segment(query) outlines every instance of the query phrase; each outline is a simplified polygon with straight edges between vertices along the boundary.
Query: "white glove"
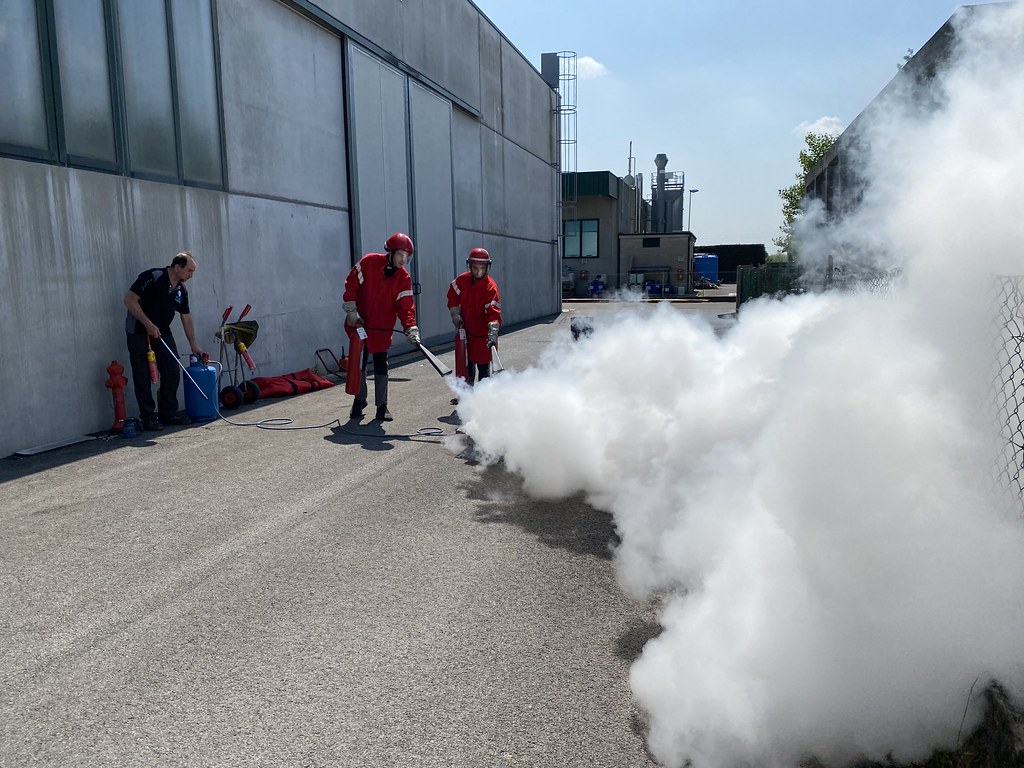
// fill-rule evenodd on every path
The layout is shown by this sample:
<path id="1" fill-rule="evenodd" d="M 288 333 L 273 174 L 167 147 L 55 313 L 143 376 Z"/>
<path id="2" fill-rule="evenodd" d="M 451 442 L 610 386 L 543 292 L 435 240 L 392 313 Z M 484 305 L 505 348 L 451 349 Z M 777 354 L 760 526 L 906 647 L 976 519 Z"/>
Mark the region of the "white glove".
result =
<path id="1" fill-rule="evenodd" d="M 461 308 L 458 306 L 454 306 L 450 308 L 451 319 L 453 323 L 456 328 L 462 327 L 463 323 Z"/>
<path id="2" fill-rule="evenodd" d="M 489 346 L 495 346 L 497 341 L 499 330 L 499 322 L 489 322 L 488 327 L 487 342 Z"/>
<path id="3" fill-rule="evenodd" d="M 343 304 L 343 309 L 346 315 L 346 321 L 349 326 L 354 328 L 363 325 L 363 321 L 358 312 L 355 301 L 345 301 Z"/>
<path id="4" fill-rule="evenodd" d="M 409 327 L 406 331 L 407 336 L 410 342 L 418 346 L 421 342 L 420 331 L 416 325 Z"/>

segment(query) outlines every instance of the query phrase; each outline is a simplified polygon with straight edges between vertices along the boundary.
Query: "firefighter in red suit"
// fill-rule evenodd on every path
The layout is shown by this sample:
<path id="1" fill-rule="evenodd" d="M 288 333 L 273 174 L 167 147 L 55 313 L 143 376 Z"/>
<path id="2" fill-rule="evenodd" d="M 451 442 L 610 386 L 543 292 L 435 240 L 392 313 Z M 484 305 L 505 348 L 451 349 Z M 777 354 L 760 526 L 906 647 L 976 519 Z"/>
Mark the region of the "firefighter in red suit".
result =
<path id="1" fill-rule="evenodd" d="M 447 295 L 447 303 L 455 328 L 465 328 L 468 352 L 467 383 L 472 386 L 478 374 L 481 380 L 490 376 L 491 348 L 496 345 L 501 319 L 501 308 L 499 290 L 496 282 L 488 273 L 492 259 L 485 248 L 473 248 L 467 261 L 469 270 L 461 274 L 451 282 Z"/>
<path id="2" fill-rule="evenodd" d="M 387 407 L 388 395 L 388 350 L 391 345 L 396 320 L 400 320 L 409 341 L 416 345 L 420 344 L 420 332 L 416 324 L 414 296 L 411 276 L 406 267 L 414 251 L 413 243 L 406 234 L 398 232 L 391 235 L 385 243 L 385 253 L 368 253 L 357 262 L 346 279 L 342 306 L 346 315 L 345 328 L 351 340 L 356 334 L 357 327 L 363 327 L 367 335 L 364 345 L 362 367 L 366 370 L 368 358 L 372 356 L 375 388 L 376 420 L 389 421 L 393 418 Z M 351 419 L 360 419 L 367 404 L 367 382 L 363 375 L 359 394 L 354 400 L 350 414 Z"/>

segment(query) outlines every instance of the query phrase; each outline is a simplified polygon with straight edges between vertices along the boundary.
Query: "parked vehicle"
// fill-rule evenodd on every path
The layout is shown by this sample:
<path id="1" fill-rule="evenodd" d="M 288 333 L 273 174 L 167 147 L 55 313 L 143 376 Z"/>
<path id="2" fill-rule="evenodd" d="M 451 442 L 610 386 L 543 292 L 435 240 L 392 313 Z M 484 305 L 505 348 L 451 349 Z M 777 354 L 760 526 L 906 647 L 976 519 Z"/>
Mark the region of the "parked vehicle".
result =
<path id="1" fill-rule="evenodd" d="M 694 289 L 711 289 L 720 287 L 720 283 L 712 280 L 704 276 L 698 276 L 694 278 Z"/>

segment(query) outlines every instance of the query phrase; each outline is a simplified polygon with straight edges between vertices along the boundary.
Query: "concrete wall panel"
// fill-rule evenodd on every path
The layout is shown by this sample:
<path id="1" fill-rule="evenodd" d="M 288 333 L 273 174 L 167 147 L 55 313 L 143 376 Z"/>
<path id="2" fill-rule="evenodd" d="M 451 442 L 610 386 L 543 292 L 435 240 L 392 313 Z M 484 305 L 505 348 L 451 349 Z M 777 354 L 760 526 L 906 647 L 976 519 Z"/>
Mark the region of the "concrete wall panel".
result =
<path id="1" fill-rule="evenodd" d="M 502 298 L 503 316 L 507 306 L 507 323 L 518 323 L 540 317 L 545 317 L 559 312 L 561 307 L 560 288 L 552 279 L 553 269 L 553 248 L 547 243 L 520 240 L 507 244 L 511 257 L 507 267 L 516 279 L 507 281 L 508 287 Z"/>
<path id="2" fill-rule="evenodd" d="M 406 11 L 403 21 L 403 57 L 408 64 L 426 77 L 465 101 L 474 108 L 479 108 L 480 78 L 479 13 L 465 0 L 433 0 L 429 3 L 419 2 L 405 3 Z"/>
<path id="3" fill-rule="evenodd" d="M 84 218 L 66 214 L 70 201 L 89 197 L 73 189 L 67 175 L 45 166 L 0 159 L 0 294 L 0 326 L 6 331 L 0 335 L 0 395 L 3 399 L 4 428 L 0 433 L 0 450 L 4 455 L 18 449 L 50 442 L 83 432 L 88 409 L 99 414 L 104 405 L 104 367 L 111 361 L 114 348 L 110 343 L 102 347 L 105 358 L 89 359 L 88 349 L 96 335 L 96 329 L 112 326 L 109 311 L 96 313 L 115 288 L 118 269 L 106 263 L 100 254 L 85 251 L 86 245 L 69 247 L 70 237 L 86 235 L 96 248 L 116 247 L 116 234 L 108 241 L 103 238 L 103 228 Z M 94 203 L 116 206 L 117 190 L 112 189 Z M 113 421 L 111 405 L 106 405 L 109 422 Z M 72 321 L 70 312 L 81 317 Z"/>
<path id="4" fill-rule="evenodd" d="M 508 213 L 506 203 L 505 168 L 505 140 L 499 134 L 485 128 L 481 131 L 482 187 L 483 230 L 490 233 L 506 234 L 508 225 Z"/>
<path id="5" fill-rule="evenodd" d="M 526 63 L 516 49 L 504 40 L 501 47 L 502 62 L 502 110 L 503 118 L 502 133 L 510 140 L 518 144 L 531 153 L 547 159 L 551 153 L 551 137 L 556 117 L 551 107 L 551 90 L 541 78 L 538 72 Z"/>
<path id="6" fill-rule="evenodd" d="M 502 52 L 503 40 L 500 33 L 481 16 L 479 38 L 480 62 L 480 105 L 481 119 L 486 126 L 496 131 L 501 131 L 503 118 L 502 81 Z"/>
<path id="7" fill-rule="evenodd" d="M 347 208 L 347 199 L 341 49 L 340 39 L 272 0 L 218 0 L 222 76 L 229 187 L 234 191 Z"/>
<path id="8" fill-rule="evenodd" d="M 453 118 L 452 155 L 453 165 L 455 226 L 476 231 L 482 229 L 482 211 L 484 178 L 482 174 L 481 137 L 483 130 L 478 121 L 456 109 L 452 112 Z"/>
<path id="9" fill-rule="evenodd" d="M 318 4 L 326 12 L 376 45 L 393 54 L 415 71 L 476 109 L 480 107 L 480 80 L 482 73 L 478 42 L 481 16 L 467 0 L 432 0 L 428 2 L 404 2 L 400 0 L 324 0 Z"/>
<path id="10" fill-rule="evenodd" d="M 447 287 L 452 277 L 455 259 L 453 210 L 454 206 L 452 177 L 451 126 L 452 107 L 449 102 L 413 83 L 410 89 L 415 226 L 417 249 L 413 270 L 421 289 L 417 302 L 417 322 L 424 339 L 435 338 L 449 330 L 450 318 L 445 299 Z"/>
<path id="11" fill-rule="evenodd" d="M 223 255 L 223 284 L 202 310 L 208 321 L 203 327 L 212 348 L 223 307 L 234 305 L 233 318 L 246 303 L 253 305 L 249 318 L 260 322 L 260 333 L 251 353 L 262 375 L 274 375 L 310 367 L 315 363 L 315 349 L 328 346 L 339 356 L 347 343 L 341 328 L 343 317 L 341 306 L 344 280 L 350 268 L 349 218 L 346 212 L 271 200 L 233 196 L 229 203 L 230 246 Z M 196 275 L 197 288 L 202 285 L 201 274 Z"/>
<path id="12" fill-rule="evenodd" d="M 349 96 L 358 218 L 357 253 L 380 252 L 388 235 L 395 231 L 411 232 L 408 155 L 408 125 L 406 106 L 406 78 L 402 73 L 387 65 L 374 55 L 355 45 L 349 45 Z"/>
<path id="13" fill-rule="evenodd" d="M 340 22 L 387 51 L 391 51 L 400 58 L 403 41 L 403 20 L 408 10 L 408 4 L 401 0 L 374 0 L 370 3 L 365 0 L 320 0 L 317 4 L 324 11 Z"/>
<path id="14" fill-rule="evenodd" d="M 550 165 L 512 143 L 504 142 L 506 200 L 512 202 L 507 207 L 507 230 L 522 237 L 550 242 L 555 213 L 554 189 L 552 183 L 552 170 Z"/>

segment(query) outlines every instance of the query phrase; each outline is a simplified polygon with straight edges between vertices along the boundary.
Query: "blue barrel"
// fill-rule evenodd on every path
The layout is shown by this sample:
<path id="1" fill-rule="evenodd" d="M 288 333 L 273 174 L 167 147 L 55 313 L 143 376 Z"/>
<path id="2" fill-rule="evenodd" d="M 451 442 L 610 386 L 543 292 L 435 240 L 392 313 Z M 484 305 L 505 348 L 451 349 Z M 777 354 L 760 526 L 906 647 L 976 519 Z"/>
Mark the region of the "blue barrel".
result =
<path id="1" fill-rule="evenodd" d="M 694 272 L 697 277 L 704 277 L 713 282 L 718 282 L 719 258 L 716 254 L 708 254 L 698 253 L 694 255 Z"/>
<path id="2" fill-rule="evenodd" d="M 207 422 L 218 418 L 217 405 L 217 371 L 214 366 L 202 363 L 197 355 L 190 355 L 190 364 L 187 370 L 189 375 L 184 377 L 185 410 L 192 422 Z M 194 385 L 192 379 L 196 380 Z"/>

